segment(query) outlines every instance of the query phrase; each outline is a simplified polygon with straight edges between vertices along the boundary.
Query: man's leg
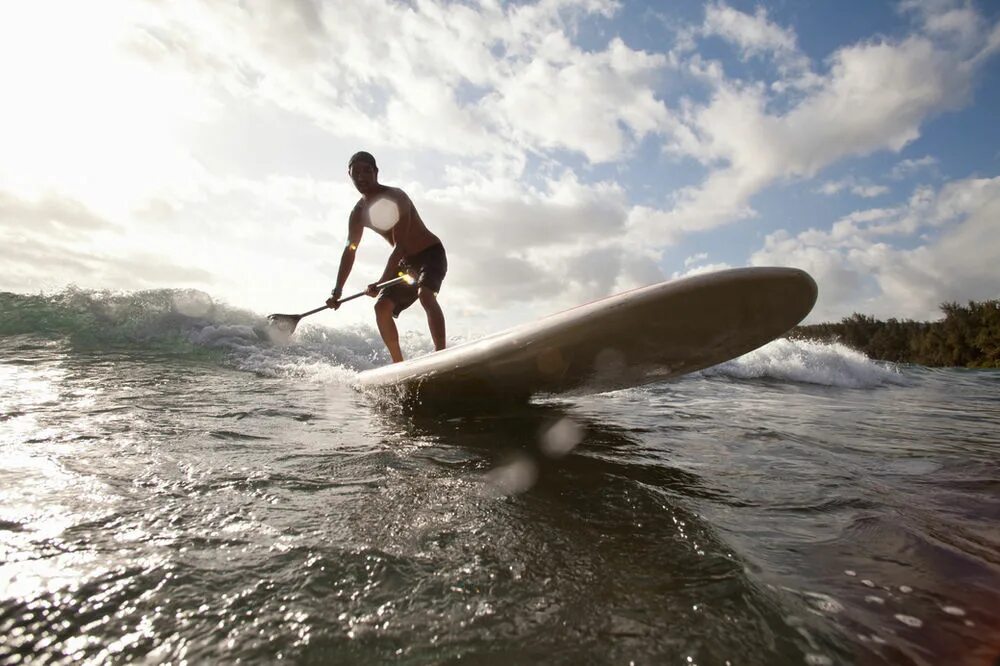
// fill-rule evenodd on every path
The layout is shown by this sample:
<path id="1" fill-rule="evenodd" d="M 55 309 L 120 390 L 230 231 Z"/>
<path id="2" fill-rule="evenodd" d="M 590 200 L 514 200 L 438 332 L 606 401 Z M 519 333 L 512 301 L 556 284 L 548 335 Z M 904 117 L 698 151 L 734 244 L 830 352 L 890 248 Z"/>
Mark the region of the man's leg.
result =
<path id="1" fill-rule="evenodd" d="M 418 296 L 421 303 L 426 312 L 431 336 L 436 350 L 443 350 L 446 346 L 446 336 L 445 321 L 443 313 L 437 299 L 437 295 L 431 290 L 425 287 L 421 287 L 418 292 Z"/>
<path id="2" fill-rule="evenodd" d="M 401 362 L 403 358 L 399 343 L 398 331 L 392 316 L 395 305 L 393 301 L 387 298 L 382 298 L 376 302 L 375 307 L 376 320 L 378 329 L 394 363 Z"/>

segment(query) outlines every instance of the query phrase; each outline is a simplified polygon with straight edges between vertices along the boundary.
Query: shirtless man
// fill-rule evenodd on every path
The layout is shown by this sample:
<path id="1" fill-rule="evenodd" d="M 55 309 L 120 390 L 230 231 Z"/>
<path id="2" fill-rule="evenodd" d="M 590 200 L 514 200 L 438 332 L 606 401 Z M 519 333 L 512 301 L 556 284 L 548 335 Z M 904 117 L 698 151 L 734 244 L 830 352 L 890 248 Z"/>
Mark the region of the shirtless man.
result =
<path id="1" fill-rule="evenodd" d="M 446 343 L 444 315 L 436 298 L 448 268 L 446 254 L 439 238 L 427 229 L 409 197 L 401 189 L 377 183 L 378 170 L 375 159 L 369 152 L 360 151 L 349 159 L 348 172 L 356 188 L 362 195 L 349 216 L 348 241 L 341 258 L 336 285 L 326 304 L 337 310 L 344 285 L 353 267 L 356 251 L 366 226 L 381 235 L 393 246 L 380 282 L 395 278 L 401 270 L 416 279 L 413 285 L 402 283 L 378 291 L 373 283 L 367 289 L 368 296 L 379 297 L 374 307 L 378 329 L 393 361 L 403 361 L 397 328 L 393 319 L 418 299 L 426 313 L 431 336 L 436 350 L 445 349 Z"/>

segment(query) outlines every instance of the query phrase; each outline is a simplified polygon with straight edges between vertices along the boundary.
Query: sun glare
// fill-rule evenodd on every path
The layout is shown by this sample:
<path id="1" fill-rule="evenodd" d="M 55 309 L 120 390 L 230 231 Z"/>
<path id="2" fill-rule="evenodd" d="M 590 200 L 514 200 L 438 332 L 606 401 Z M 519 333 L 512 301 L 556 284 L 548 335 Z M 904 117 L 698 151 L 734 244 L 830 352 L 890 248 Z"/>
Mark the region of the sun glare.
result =
<path id="1" fill-rule="evenodd" d="M 199 103 L 186 76 L 155 66 L 136 52 L 134 44 L 143 39 L 139 9 L 126 3 L 33 2 L 0 4 L 0 80 L 5 81 L 3 121 L 0 125 L 1 174 L 21 192 L 38 194 L 59 189 L 104 212 L 121 212 L 166 184 L 182 183 L 192 166 L 177 141 L 181 129 Z"/>
<path id="2" fill-rule="evenodd" d="M 387 231 L 393 228 L 398 222 L 400 218 L 399 210 L 396 203 L 386 198 L 382 198 L 372 203 L 369 209 L 369 214 L 372 225 L 378 230 L 383 231 Z"/>

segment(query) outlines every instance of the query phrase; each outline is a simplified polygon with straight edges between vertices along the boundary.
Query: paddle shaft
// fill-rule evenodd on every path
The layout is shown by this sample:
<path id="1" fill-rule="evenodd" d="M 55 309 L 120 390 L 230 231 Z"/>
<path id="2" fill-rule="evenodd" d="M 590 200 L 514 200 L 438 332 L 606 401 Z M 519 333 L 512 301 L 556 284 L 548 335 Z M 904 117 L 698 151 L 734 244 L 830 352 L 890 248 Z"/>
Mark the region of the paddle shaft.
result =
<path id="1" fill-rule="evenodd" d="M 376 284 L 375 288 L 379 290 L 389 287 L 402 282 L 405 280 L 406 276 L 401 276 Z M 338 300 L 338 305 L 354 299 L 358 298 L 367 294 L 367 288 L 366 290 Z M 329 306 L 324 305 L 299 315 L 300 318 L 314 314 L 324 310 L 329 309 Z"/>

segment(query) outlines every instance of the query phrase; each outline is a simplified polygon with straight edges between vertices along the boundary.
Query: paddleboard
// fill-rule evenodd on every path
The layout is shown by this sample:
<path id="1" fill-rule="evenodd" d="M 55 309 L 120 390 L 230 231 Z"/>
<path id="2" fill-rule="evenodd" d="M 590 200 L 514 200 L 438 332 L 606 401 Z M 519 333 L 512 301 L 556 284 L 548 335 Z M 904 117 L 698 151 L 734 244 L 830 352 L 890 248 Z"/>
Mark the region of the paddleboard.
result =
<path id="1" fill-rule="evenodd" d="M 794 268 L 756 267 L 727 270 L 664 282 L 611 296 L 469 343 L 360 373 L 356 386 L 365 392 L 384 393 L 418 403 L 453 404 L 524 401 L 536 394 L 577 395 L 633 387 L 678 377 L 740 356 L 786 333 L 810 312 L 817 298 L 817 285 L 806 272 Z"/>

